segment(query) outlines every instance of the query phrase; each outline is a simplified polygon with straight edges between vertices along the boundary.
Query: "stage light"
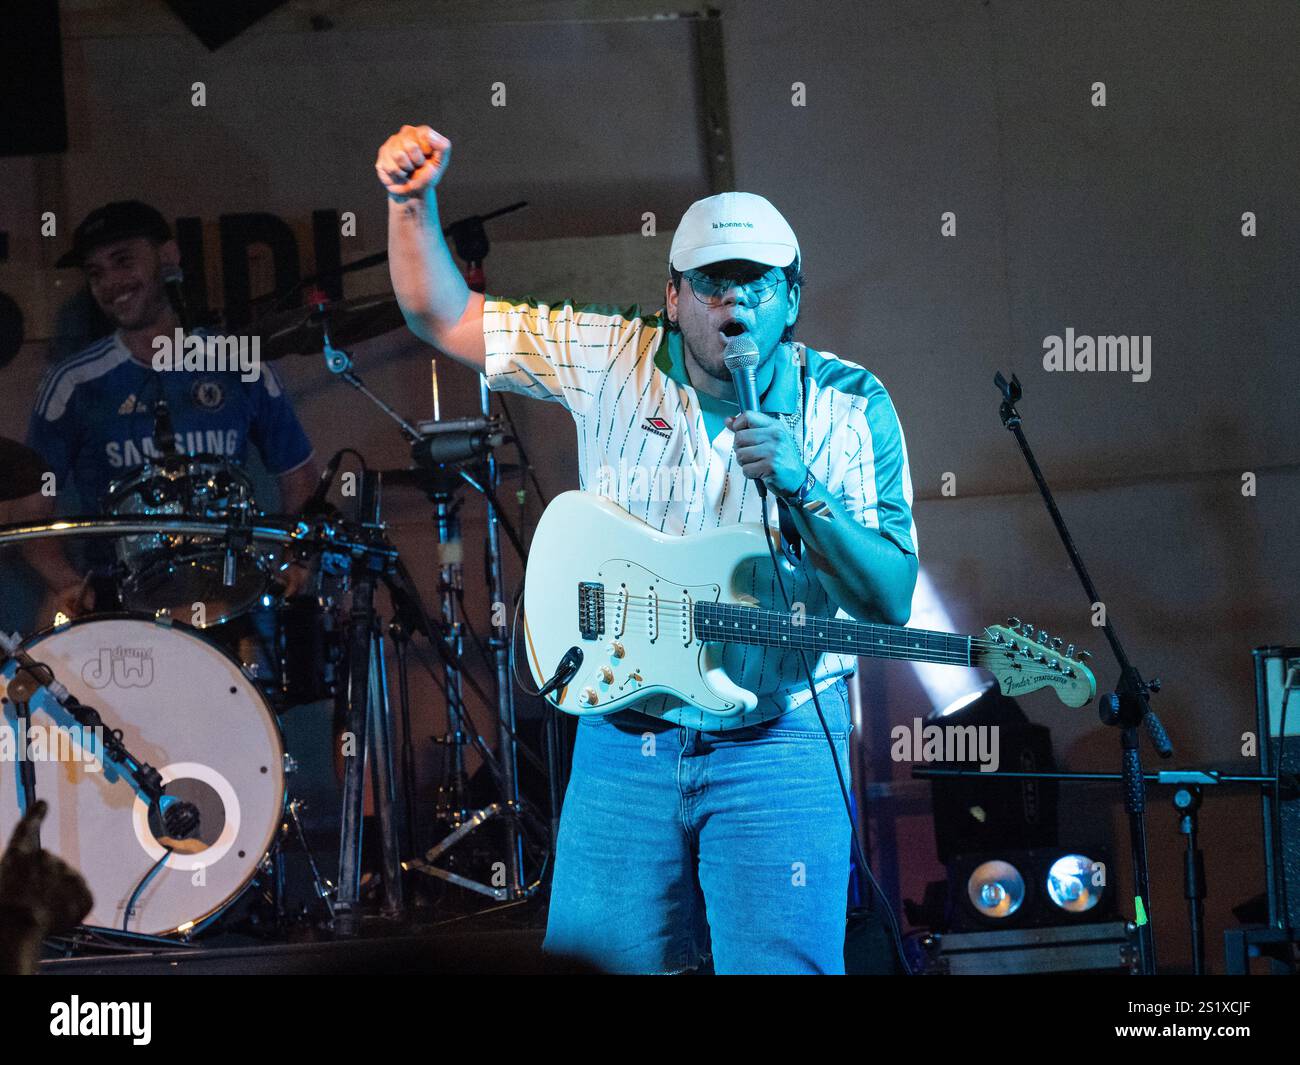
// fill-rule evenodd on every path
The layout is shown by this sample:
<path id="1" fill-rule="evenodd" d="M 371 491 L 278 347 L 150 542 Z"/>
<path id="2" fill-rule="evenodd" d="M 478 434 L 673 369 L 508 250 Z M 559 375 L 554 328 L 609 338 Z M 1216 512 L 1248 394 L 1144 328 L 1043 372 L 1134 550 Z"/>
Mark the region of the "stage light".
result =
<path id="1" fill-rule="evenodd" d="M 1026 882 L 1019 869 L 1010 863 L 1002 860 L 990 860 L 982 863 L 973 870 L 967 881 L 967 894 L 972 906 L 982 917 L 992 920 L 1003 920 L 1009 918 L 1019 910 L 1026 897 Z"/>
<path id="2" fill-rule="evenodd" d="M 927 913 L 931 930 L 943 932 L 984 930 L 996 928 L 1060 927 L 1101 922 L 1113 918 L 1118 900 L 1105 875 L 1109 863 L 1102 854 L 1089 850 L 1054 847 L 1038 850 L 1011 848 L 988 849 L 956 858 L 949 863 L 945 904 L 937 898 L 929 900 Z M 938 920 L 936 910 L 943 910 L 944 917 Z"/>
<path id="3" fill-rule="evenodd" d="M 937 716 L 942 718 L 955 713 L 979 699 L 987 692 L 990 685 L 964 694 L 938 712 Z"/>
<path id="4" fill-rule="evenodd" d="M 1086 857 L 1078 854 L 1070 854 L 1057 859 L 1051 866 L 1046 877 L 1046 888 L 1048 896 L 1053 904 L 1068 913 L 1075 914 L 1085 913 L 1097 905 L 1104 891 L 1094 890 L 1097 863 Z"/>

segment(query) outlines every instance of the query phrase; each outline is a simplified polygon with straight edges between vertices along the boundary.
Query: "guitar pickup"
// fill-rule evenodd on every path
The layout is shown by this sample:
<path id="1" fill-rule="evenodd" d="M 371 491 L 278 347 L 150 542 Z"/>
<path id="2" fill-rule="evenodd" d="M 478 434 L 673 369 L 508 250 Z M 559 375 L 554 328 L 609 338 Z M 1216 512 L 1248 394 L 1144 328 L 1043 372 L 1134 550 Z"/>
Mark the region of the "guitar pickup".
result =
<path id="1" fill-rule="evenodd" d="M 604 588 L 603 583 L 593 582 L 580 582 L 578 588 L 578 603 L 579 625 L 581 638 L 585 640 L 595 640 L 605 633 Z"/>

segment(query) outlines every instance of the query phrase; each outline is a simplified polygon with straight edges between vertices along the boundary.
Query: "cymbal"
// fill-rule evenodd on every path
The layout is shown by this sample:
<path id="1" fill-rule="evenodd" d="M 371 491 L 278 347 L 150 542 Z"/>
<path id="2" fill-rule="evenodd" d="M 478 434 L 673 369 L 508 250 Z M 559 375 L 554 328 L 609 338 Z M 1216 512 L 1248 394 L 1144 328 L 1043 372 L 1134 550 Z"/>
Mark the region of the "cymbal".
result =
<path id="1" fill-rule="evenodd" d="M 404 326 L 405 319 L 396 300 L 390 296 L 367 296 L 322 304 L 313 304 L 267 315 L 254 321 L 248 328 L 249 334 L 261 337 L 260 355 L 263 360 L 275 360 L 291 354 L 313 355 L 322 352 L 324 347 L 324 328 L 327 323 L 331 342 L 335 347 L 344 349 Z"/>
<path id="2" fill-rule="evenodd" d="M 35 493 L 41 486 L 41 476 L 47 466 L 39 453 L 16 441 L 0 436 L 0 502 L 21 498 Z"/>

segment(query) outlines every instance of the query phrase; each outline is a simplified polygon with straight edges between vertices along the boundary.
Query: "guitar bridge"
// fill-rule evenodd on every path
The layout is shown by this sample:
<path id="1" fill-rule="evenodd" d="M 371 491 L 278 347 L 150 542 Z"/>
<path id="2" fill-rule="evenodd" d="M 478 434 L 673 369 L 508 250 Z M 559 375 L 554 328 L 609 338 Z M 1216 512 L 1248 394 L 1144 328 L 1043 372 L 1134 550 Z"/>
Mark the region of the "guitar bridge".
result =
<path id="1" fill-rule="evenodd" d="M 605 633 L 604 614 L 604 584 L 596 582 L 580 582 L 578 588 L 578 605 L 580 634 L 583 640 L 595 640 Z"/>

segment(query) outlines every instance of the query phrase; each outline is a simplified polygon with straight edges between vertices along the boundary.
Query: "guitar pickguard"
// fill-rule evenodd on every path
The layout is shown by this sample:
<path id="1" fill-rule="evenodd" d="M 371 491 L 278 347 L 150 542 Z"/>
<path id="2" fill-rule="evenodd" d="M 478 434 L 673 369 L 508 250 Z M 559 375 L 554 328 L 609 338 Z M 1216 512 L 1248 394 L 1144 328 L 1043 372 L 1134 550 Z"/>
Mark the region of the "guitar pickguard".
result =
<path id="1" fill-rule="evenodd" d="M 757 705 L 753 694 L 736 686 L 721 667 L 721 645 L 704 642 L 696 631 L 692 610 L 696 602 L 718 602 L 722 588 L 718 583 L 680 584 L 631 559 L 615 558 L 603 562 L 592 578 L 579 587 L 579 613 L 584 641 L 584 661 L 566 699 L 576 698 L 578 712 L 608 713 L 659 692 L 717 714 L 731 714 Z M 599 601 L 603 608 L 598 618 L 594 606 Z"/>

